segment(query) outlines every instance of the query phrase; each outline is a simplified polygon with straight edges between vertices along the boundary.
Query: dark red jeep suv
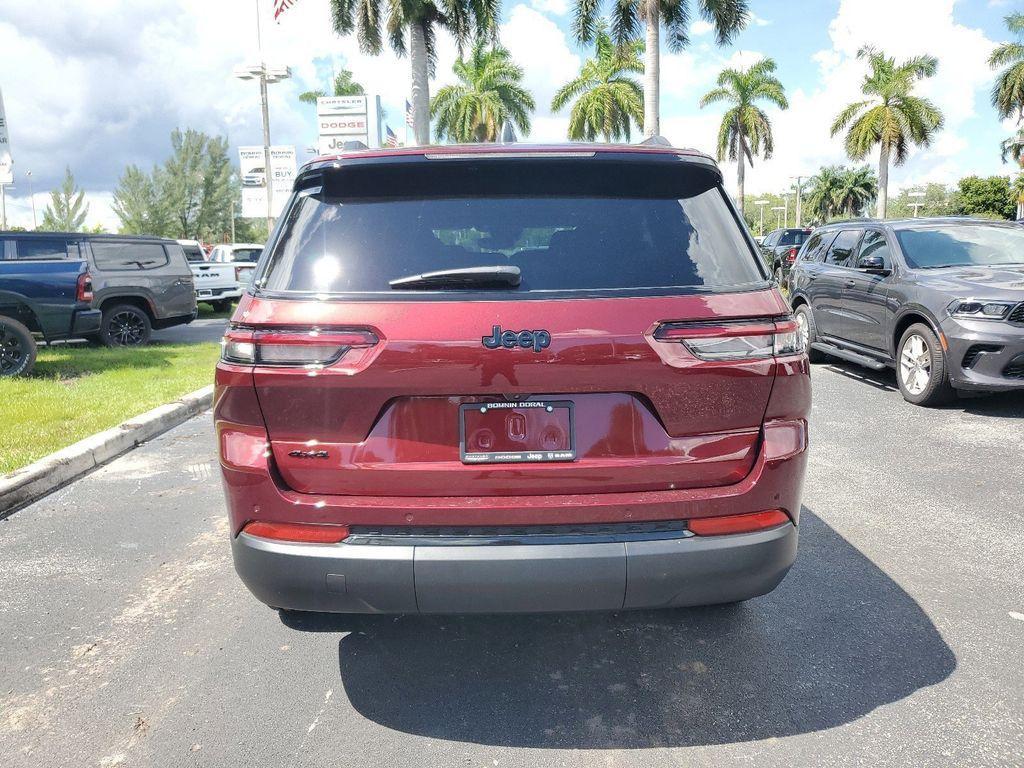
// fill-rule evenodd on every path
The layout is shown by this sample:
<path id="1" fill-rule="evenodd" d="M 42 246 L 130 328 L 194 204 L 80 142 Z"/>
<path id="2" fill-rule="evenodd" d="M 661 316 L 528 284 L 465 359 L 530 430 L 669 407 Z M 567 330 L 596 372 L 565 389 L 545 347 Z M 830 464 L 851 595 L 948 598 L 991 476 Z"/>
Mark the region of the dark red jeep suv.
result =
<path id="1" fill-rule="evenodd" d="M 795 559 L 810 402 L 808 363 L 795 322 L 722 187 L 720 169 L 705 155 L 668 146 L 502 145 L 360 151 L 307 164 L 225 337 L 216 377 L 215 419 L 237 572 L 259 600 L 279 609 L 334 612 L 501 612 L 639 608 L 733 602 L 764 594 L 778 585 Z"/>

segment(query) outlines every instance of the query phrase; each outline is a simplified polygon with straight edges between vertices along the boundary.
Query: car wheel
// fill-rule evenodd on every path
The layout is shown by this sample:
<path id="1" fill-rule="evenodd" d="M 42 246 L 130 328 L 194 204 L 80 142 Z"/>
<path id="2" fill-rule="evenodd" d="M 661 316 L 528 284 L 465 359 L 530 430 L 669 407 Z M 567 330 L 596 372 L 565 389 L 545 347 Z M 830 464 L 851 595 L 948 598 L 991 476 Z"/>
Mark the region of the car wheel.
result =
<path id="1" fill-rule="evenodd" d="M 913 324 L 905 331 L 898 346 L 896 365 L 897 382 L 904 399 L 911 403 L 928 407 L 942 404 L 950 401 L 956 393 L 949 382 L 945 355 L 940 342 L 936 335 L 926 324 Z"/>
<path id="2" fill-rule="evenodd" d="M 226 312 L 230 310 L 232 306 L 232 300 L 228 299 L 222 299 L 210 302 L 211 305 L 215 312 Z"/>
<path id="3" fill-rule="evenodd" d="M 780 287 L 784 287 L 784 275 L 783 270 L 781 265 L 777 265 L 774 270 L 774 278 Z"/>
<path id="4" fill-rule="evenodd" d="M 26 375 L 31 372 L 35 362 L 37 349 L 34 338 L 26 326 L 14 319 L 0 316 L 0 377 Z"/>
<path id="5" fill-rule="evenodd" d="M 151 325 L 148 315 L 137 306 L 126 304 L 113 306 L 103 311 L 102 323 L 100 335 L 104 344 L 109 347 L 132 346 L 140 346 L 148 343 L 151 335 Z"/>
<path id="6" fill-rule="evenodd" d="M 817 363 L 824 362 L 826 358 L 825 353 L 811 348 L 811 344 L 817 341 L 816 334 L 816 329 L 810 307 L 806 304 L 800 304 L 795 311 L 795 317 L 799 331 L 802 337 L 805 350 L 811 363 Z"/>

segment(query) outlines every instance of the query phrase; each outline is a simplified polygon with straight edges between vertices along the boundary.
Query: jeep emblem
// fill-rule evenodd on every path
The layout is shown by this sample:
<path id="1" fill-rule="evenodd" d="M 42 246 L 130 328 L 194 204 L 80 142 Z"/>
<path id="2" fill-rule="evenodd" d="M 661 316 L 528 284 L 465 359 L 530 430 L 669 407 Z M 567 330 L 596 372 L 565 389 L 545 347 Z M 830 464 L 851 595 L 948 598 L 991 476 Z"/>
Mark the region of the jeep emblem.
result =
<path id="1" fill-rule="evenodd" d="M 495 349 L 499 347 L 510 349 L 517 347 L 528 349 L 532 348 L 534 352 L 538 353 L 549 346 L 551 341 L 550 333 L 545 330 L 502 331 L 500 325 L 493 325 L 492 330 L 492 335 L 482 337 L 482 344 L 489 349 Z"/>

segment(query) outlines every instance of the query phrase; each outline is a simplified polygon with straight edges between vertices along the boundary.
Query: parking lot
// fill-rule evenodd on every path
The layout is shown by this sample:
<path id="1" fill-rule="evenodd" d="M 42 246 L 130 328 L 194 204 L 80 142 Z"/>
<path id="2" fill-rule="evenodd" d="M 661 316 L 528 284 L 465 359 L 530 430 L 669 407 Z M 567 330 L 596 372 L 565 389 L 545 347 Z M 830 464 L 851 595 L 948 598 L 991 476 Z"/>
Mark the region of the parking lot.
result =
<path id="1" fill-rule="evenodd" d="M 0 753 L 6 766 L 353 765 L 591 766 L 596 765 L 1007 765 L 1024 761 L 1024 575 L 1021 512 L 1024 493 L 1024 397 L 970 399 L 940 411 L 911 407 L 896 392 L 893 376 L 836 364 L 816 367 L 812 444 L 798 562 L 778 591 L 740 607 L 638 613 L 493 617 L 330 617 L 286 622 L 250 597 L 233 573 L 209 416 L 199 417 L 7 519 L 0 534 Z"/>

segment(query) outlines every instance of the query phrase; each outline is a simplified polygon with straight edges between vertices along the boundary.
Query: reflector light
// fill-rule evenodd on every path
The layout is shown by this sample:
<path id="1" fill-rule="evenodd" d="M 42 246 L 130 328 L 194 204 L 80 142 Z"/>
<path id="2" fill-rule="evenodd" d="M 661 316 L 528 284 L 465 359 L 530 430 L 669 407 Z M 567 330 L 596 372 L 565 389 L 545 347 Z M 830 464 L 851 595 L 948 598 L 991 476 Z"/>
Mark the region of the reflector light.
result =
<path id="1" fill-rule="evenodd" d="M 776 509 L 757 512 L 695 519 L 688 521 L 688 527 L 691 532 L 699 536 L 709 536 L 726 535 L 752 532 L 769 529 L 790 522 L 788 515 L 782 510 Z"/>
<path id="2" fill-rule="evenodd" d="M 339 543 L 348 537 L 349 531 L 348 526 L 338 525 L 254 521 L 247 524 L 243 529 L 244 533 L 261 538 L 302 543 Z"/>

